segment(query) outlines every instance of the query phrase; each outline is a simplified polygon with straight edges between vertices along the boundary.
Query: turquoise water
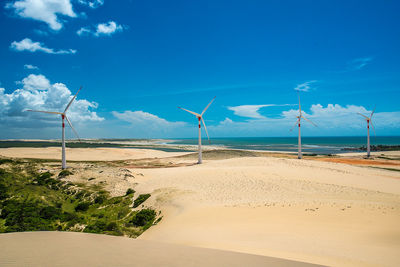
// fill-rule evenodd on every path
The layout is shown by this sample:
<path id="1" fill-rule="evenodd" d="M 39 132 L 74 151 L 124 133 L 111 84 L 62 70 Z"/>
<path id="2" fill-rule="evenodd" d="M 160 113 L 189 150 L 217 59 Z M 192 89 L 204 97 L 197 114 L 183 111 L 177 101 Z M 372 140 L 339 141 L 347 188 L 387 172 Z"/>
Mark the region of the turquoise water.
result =
<path id="1" fill-rule="evenodd" d="M 232 149 L 245 149 L 269 151 L 297 151 L 297 137 L 243 137 L 241 138 L 215 138 L 211 139 L 211 145 L 216 146 L 221 146 Z M 345 148 L 358 148 L 362 146 L 366 146 L 367 138 L 362 136 L 358 137 L 302 137 L 302 150 L 306 152 L 322 154 L 330 154 L 348 152 Z M 376 137 L 374 135 L 371 139 L 371 145 L 400 145 L 400 136 L 380 136 Z M 179 139 L 173 140 L 173 144 L 187 144 L 194 145 L 198 143 L 197 138 L 191 139 Z M 204 145 L 208 145 L 208 141 L 204 138 L 203 141 Z"/>

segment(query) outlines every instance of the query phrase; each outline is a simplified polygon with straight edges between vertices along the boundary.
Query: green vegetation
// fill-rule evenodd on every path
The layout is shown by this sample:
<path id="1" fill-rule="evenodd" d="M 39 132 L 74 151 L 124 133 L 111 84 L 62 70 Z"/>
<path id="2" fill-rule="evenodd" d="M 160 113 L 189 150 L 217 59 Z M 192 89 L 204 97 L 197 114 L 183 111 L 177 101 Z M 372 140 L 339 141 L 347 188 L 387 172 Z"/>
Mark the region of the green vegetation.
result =
<path id="1" fill-rule="evenodd" d="M 126 191 L 126 195 L 134 194 L 135 192 L 136 191 L 131 188 L 130 188 Z"/>
<path id="2" fill-rule="evenodd" d="M 136 214 L 136 215 L 131 221 L 131 223 L 135 226 L 139 227 L 141 226 L 145 228 L 146 229 L 150 227 L 153 223 L 156 217 L 156 213 L 154 210 L 150 209 L 144 209 L 140 211 Z"/>
<path id="3" fill-rule="evenodd" d="M 133 189 L 127 191 L 127 195 L 123 196 L 112 197 L 108 192 L 103 189 L 101 184 L 88 185 L 76 184 L 55 178 L 53 174 L 49 172 L 38 173 L 39 168 L 35 162 L 26 162 L 1 159 L 0 172 L 0 233 L 22 231 L 72 231 L 109 234 L 136 237 L 152 225 L 157 220 L 156 211 L 149 209 L 132 211 L 132 199 Z M 138 196 L 139 205 L 145 201 L 151 195 L 147 194 Z"/>
<path id="4" fill-rule="evenodd" d="M 133 208 L 136 208 L 137 207 L 148 199 L 151 195 L 149 194 L 142 194 L 138 196 L 134 201 Z"/>
<path id="5" fill-rule="evenodd" d="M 71 171 L 67 170 L 63 170 L 58 174 L 58 178 L 64 178 L 68 176 L 73 174 Z"/>

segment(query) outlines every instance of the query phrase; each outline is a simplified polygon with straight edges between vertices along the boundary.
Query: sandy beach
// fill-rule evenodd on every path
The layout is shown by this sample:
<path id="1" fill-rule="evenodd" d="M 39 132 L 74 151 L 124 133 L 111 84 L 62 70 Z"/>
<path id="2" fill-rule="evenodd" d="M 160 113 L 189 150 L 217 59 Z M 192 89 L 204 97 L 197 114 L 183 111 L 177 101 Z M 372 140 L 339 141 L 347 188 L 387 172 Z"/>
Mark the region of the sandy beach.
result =
<path id="1" fill-rule="evenodd" d="M 150 228 L 135 241 L 215 249 L 331 266 L 398 266 L 400 262 L 398 255 L 400 244 L 400 172 L 395 170 L 400 166 L 398 159 L 370 159 L 371 165 L 354 163 L 355 159 L 364 162 L 363 157 L 349 156 L 347 162 L 334 162 L 321 158 L 300 160 L 293 158 L 274 156 L 234 157 L 223 159 L 206 159 L 202 165 L 196 165 L 194 156 L 186 153 L 170 153 L 150 150 L 124 149 L 68 149 L 67 158 L 77 160 L 86 156 L 93 160 L 128 160 L 122 168 L 104 163 L 71 162 L 69 165 L 74 174 L 66 178 L 74 182 L 98 183 L 103 180 L 107 185 L 107 189 L 115 195 L 122 194 L 131 186 L 139 193 L 151 192 L 152 196 L 145 202 L 145 206 L 150 206 L 162 211 L 163 219 L 159 224 Z M 12 157 L 32 157 L 34 149 L 0 149 L 0 155 Z M 40 149 L 48 158 L 59 156 L 57 148 Z M 382 162 L 391 162 L 391 168 L 386 170 Z M 55 171 L 59 167 L 54 165 L 45 167 Z M 96 179 L 88 182 L 87 178 L 95 175 Z M 393 157 L 400 155 L 391 153 Z"/>

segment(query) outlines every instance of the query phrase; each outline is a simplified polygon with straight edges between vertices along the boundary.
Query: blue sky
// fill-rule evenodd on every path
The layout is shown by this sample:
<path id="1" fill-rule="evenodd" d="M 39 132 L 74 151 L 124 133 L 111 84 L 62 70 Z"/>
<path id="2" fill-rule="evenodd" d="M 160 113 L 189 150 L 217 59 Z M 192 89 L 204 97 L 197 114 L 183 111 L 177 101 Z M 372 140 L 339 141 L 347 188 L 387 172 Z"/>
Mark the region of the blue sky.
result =
<path id="1" fill-rule="evenodd" d="M 24 109 L 61 110 L 82 84 L 84 87 L 71 107 L 69 117 L 80 135 L 85 138 L 163 138 L 196 137 L 196 117 L 176 108 L 181 106 L 199 113 L 215 95 L 216 99 L 204 116 L 211 137 L 262 136 L 296 136 L 296 132 L 289 131 L 296 120 L 297 108 L 296 88 L 301 90 L 302 107 L 306 116 L 317 124 L 318 128 L 304 122 L 304 136 L 364 135 L 366 131 L 365 122 L 356 112 L 367 114 L 377 105 L 373 120 L 377 135 L 400 135 L 400 49 L 400 1 L 211 1 L 61 0 L 51 4 L 55 0 L 7 0 L 1 2 L 0 89 L 0 138 L 60 138 L 60 120 L 57 116 L 28 113 Z M 66 136 L 73 139 L 73 134 L 69 129 Z"/>

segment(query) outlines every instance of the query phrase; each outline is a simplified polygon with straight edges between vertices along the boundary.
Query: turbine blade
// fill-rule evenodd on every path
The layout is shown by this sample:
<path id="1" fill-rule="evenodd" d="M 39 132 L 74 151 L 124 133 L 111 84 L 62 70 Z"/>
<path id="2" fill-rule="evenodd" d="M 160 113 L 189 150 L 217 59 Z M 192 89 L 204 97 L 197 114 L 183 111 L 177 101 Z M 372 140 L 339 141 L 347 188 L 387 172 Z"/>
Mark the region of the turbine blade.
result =
<path id="1" fill-rule="evenodd" d="M 299 106 L 299 112 L 301 116 L 301 106 L 300 97 L 300 93 L 298 90 L 298 94 Z"/>
<path id="2" fill-rule="evenodd" d="M 82 85 L 80 88 L 70 101 L 64 111 L 64 114 L 66 112 L 72 103 L 75 99 L 77 95 L 80 91 L 82 89 Z"/>
<path id="3" fill-rule="evenodd" d="M 370 121 L 370 123 L 374 132 L 375 137 L 376 137 L 376 133 L 374 125 L 373 126 L 372 121 Z"/>
<path id="4" fill-rule="evenodd" d="M 72 124 L 66 115 L 65 118 L 67 121 L 69 125 L 75 134 L 78 138 L 79 142 L 81 141 L 79 136 L 76 131 L 72 125 Z"/>
<path id="5" fill-rule="evenodd" d="M 376 104 L 370 116 L 370 120 L 371 119 L 375 111 L 376 107 Z"/>
<path id="6" fill-rule="evenodd" d="M 307 121 L 312 124 L 316 127 L 319 127 L 317 125 L 310 120 L 306 118 L 302 115 L 301 114 L 301 118 L 305 119 Z"/>
<path id="7" fill-rule="evenodd" d="M 186 109 L 179 107 L 178 108 L 190 113 L 198 117 L 202 115 L 199 114 Z"/>
<path id="8" fill-rule="evenodd" d="M 210 145 L 210 139 L 208 133 L 207 128 L 204 121 L 202 117 L 201 116 L 201 120 L 203 124 L 204 128 L 208 138 L 208 139 Z"/>
<path id="9" fill-rule="evenodd" d="M 212 103 L 215 99 L 217 97 L 215 96 L 206 107 L 201 114 L 201 116 L 202 116 Z"/>
<path id="10" fill-rule="evenodd" d="M 370 119 L 368 117 L 360 113 L 356 113 L 362 116 L 366 119 Z"/>
<path id="11" fill-rule="evenodd" d="M 37 112 L 51 114 L 56 114 L 61 115 L 64 113 L 58 112 L 45 111 L 37 110 L 25 110 L 28 111 L 33 112 Z"/>
<path id="12" fill-rule="evenodd" d="M 291 127 L 290 131 L 293 131 L 294 127 L 299 123 L 300 118 L 298 118 L 294 125 Z"/>

